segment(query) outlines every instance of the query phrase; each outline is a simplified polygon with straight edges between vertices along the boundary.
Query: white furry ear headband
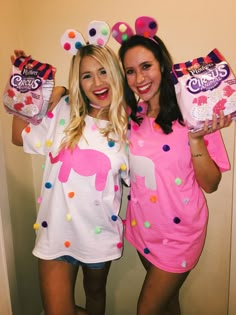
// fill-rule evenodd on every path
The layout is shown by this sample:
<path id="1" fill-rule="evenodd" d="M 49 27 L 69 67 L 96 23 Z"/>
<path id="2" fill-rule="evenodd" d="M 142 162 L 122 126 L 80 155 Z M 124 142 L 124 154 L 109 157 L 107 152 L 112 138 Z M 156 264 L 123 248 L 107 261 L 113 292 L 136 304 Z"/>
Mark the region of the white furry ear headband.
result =
<path id="1" fill-rule="evenodd" d="M 136 19 L 135 24 L 135 28 L 136 34 L 145 37 L 152 39 L 153 39 L 153 37 L 156 33 L 158 29 L 158 25 L 156 21 L 156 20 L 151 17 L 145 16 L 141 16 Z M 131 27 L 125 22 L 117 22 L 112 28 L 112 35 L 115 40 L 119 43 L 121 44 L 135 34 Z"/>
<path id="2" fill-rule="evenodd" d="M 106 22 L 102 21 L 91 21 L 88 26 L 87 33 L 88 39 L 88 43 L 100 46 L 105 46 L 109 39 L 110 35 L 110 28 Z M 64 33 L 61 38 L 61 44 L 62 46 L 65 50 L 73 55 L 75 55 L 80 47 L 86 45 L 87 43 L 81 33 L 74 29 L 69 29 L 64 32 Z"/>

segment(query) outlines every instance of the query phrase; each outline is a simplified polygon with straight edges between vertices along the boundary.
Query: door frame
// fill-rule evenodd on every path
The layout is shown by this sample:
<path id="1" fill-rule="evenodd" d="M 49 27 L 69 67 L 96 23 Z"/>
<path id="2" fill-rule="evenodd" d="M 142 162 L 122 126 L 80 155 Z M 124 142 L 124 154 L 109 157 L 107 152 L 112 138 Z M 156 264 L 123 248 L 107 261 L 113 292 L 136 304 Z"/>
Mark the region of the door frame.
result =
<path id="1" fill-rule="evenodd" d="M 232 169 L 233 173 L 233 186 L 232 193 L 233 191 L 232 200 L 232 214 L 231 235 L 231 240 L 230 263 L 229 284 L 229 294 L 228 311 L 228 315 L 235 315 L 236 313 L 236 298 L 235 300 L 236 294 L 236 178 L 235 173 L 236 169 L 235 164 L 236 166 L 236 140 L 235 138 L 236 136 L 234 131 L 234 153 Z M 236 126 L 233 130 L 235 131 Z"/>
<path id="2" fill-rule="evenodd" d="M 11 218 L 7 185 L 6 165 L 4 156 L 3 139 L 2 134 L 2 130 L 0 127 L 0 179 L 1 183 L 0 196 L 0 283 L 0 315 L 4 314 L 5 315 L 19 315 L 20 313 L 19 303 L 15 261 L 13 239 Z"/>

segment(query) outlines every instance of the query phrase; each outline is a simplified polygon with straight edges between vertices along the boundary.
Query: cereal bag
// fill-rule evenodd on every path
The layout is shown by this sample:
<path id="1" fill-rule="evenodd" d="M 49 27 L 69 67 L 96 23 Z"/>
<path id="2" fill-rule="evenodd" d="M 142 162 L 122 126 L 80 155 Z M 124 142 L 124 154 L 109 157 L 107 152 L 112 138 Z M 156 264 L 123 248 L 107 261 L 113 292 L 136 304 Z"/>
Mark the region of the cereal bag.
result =
<path id="1" fill-rule="evenodd" d="M 204 122 L 205 120 L 209 120 L 209 125 L 211 122 L 213 113 L 215 113 L 218 117 L 221 110 L 223 111 L 225 115 L 231 114 L 232 118 L 236 120 L 236 79 L 230 67 L 224 58 L 217 49 L 213 49 L 206 57 L 200 57 L 186 62 L 173 65 L 172 72 L 172 78 L 175 85 L 175 90 L 178 102 L 184 119 L 190 130 L 194 132 L 203 128 Z"/>
<path id="2" fill-rule="evenodd" d="M 50 97 L 54 86 L 55 68 L 47 63 L 42 63 L 29 57 L 20 57 L 16 59 L 12 67 L 12 71 L 6 85 L 3 96 L 3 103 L 7 112 L 20 117 L 24 120 L 35 125 L 39 124 L 47 111 Z"/>

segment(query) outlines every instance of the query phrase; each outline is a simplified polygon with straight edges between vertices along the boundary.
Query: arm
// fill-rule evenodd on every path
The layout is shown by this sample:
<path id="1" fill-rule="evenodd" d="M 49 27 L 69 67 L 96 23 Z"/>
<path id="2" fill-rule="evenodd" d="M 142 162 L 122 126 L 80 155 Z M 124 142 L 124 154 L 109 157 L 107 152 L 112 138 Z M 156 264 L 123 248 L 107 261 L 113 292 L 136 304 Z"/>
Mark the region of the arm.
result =
<path id="1" fill-rule="evenodd" d="M 12 124 L 12 143 L 15 145 L 19 146 L 23 146 L 23 140 L 21 134 L 24 129 L 28 124 L 28 123 L 17 116 L 14 115 L 13 117 Z"/>
<path id="2" fill-rule="evenodd" d="M 53 89 L 51 97 L 50 97 L 48 110 L 51 111 L 52 111 L 59 101 L 60 101 L 61 97 L 62 97 L 68 94 L 68 89 L 63 86 L 55 86 Z"/>
<path id="3" fill-rule="evenodd" d="M 206 145 L 204 141 L 204 135 L 205 135 L 228 126 L 229 126 L 232 120 L 230 115 L 226 116 L 225 117 L 222 111 L 218 120 L 214 114 L 213 116 L 212 125 L 210 129 L 208 126 L 208 121 L 205 122 L 204 129 L 198 132 L 194 133 L 189 132 L 189 140 L 190 148 L 192 156 L 192 161 L 195 173 L 196 179 L 199 184 L 203 190 L 207 193 L 211 193 L 217 190 L 219 184 L 222 176 L 220 171 L 218 167 L 212 159 L 209 154 Z"/>

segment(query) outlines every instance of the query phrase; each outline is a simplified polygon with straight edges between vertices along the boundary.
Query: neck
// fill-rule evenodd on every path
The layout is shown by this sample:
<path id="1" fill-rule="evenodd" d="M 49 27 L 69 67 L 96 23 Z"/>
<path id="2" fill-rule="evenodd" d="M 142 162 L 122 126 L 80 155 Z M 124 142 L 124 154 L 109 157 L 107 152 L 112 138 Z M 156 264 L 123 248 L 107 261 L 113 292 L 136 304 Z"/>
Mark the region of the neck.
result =
<path id="1" fill-rule="evenodd" d="M 104 120 L 108 120 L 108 111 L 106 110 L 101 111 L 102 108 L 106 109 L 107 108 L 108 108 L 108 106 L 106 107 L 102 107 L 98 106 L 100 107 L 91 106 L 94 104 L 90 104 L 90 108 L 88 110 L 88 115 L 95 118 Z"/>
<path id="2" fill-rule="evenodd" d="M 152 107 L 148 105 L 148 107 L 146 115 L 149 117 L 157 118 L 156 117 L 158 116 L 160 109 L 159 105 L 158 107 L 156 107 L 152 108 Z"/>

